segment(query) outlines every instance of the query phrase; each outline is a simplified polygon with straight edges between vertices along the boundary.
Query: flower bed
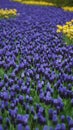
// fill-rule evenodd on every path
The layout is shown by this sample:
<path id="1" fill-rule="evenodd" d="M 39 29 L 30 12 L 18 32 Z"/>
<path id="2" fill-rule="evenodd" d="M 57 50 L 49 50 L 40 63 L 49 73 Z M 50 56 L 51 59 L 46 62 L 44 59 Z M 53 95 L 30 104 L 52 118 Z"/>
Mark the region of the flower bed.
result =
<path id="1" fill-rule="evenodd" d="M 66 11 L 68 11 L 73 12 L 73 7 L 72 7 L 67 6 L 62 8 Z"/>
<path id="2" fill-rule="evenodd" d="M 73 45 L 73 20 L 72 20 L 68 22 L 67 21 L 65 25 L 61 26 L 62 25 L 57 25 L 58 29 L 57 30 L 58 33 L 61 33 L 61 31 L 64 35 L 64 39 L 68 40 L 66 42 L 68 41 L 68 43 L 72 43 Z"/>
<path id="3" fill-rule="evenodd" d="M 18 3 L 14 2 L 9 2 L 9 0 L 4 0 L 6 2 L 1 5 L 4 9 L 7 5 L 7 8 L 14 7 L 20 12 L 20 16 L 13 19 L 1 19 L 0 22 L 0 130 L 56 130 L 72 130 L 73 126 L 73 45 L 67 46 L 63 41 L 62 34 L 57 32 L 57 25 L 64 25 L 68 21 L 73 20 L 73 13 L 63 11 L 62 9 L 53 7 L 42 7 L 25 5 Z"/>
<path id="4" fill-rule="evenodd" d="M 18 2 L 19 2 L 23 4 L 36 5 L 49 6 L 56 6 L 56 5 L 50 2 L 40 1 L 35 1 L 31 0 L 33 1 L 27 0 L 29 1 L 23 0 L 12 0 Z"/>
<path id="5" fill-rule="evenodd" d="M 72 6 L 64 5 L 63 4 L 65 3 L 62 3 L 60 4 L 61 1 L 57 2 L 58 1 L 54 2 L 44 1 L 40 1 L 36 0 L 38 1 L 32 0 L 26 0 L 28 1 L 24 0 L 12 0 L 23 4 L 33 5 L 37 5 L 41 6 L 39 5 L 44 6 L 52 6 L 61 7 L 64 11 L 68 11 L 73 12 L 73 7 Z M 62 5 L 61 6 L 61 4 L 62 4 Z"/>
<path id="6" fill-rule="evenodd" d="M 17 10 L 15 9 L 0 9 L 0 18 L 3 19 L 1 18 L 6 18 L 15 17 L 17 14 Z"/>

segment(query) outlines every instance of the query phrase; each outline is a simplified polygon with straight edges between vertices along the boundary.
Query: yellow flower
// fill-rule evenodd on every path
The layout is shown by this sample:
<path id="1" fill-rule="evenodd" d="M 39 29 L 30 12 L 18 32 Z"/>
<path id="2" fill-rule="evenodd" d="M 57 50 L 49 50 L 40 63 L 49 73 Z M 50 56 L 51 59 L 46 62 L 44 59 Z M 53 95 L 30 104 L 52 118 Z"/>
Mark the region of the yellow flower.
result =
<path id="1" fill-rule="evenodd" d="M 36 5 L 51 6 L 56 6 L 56 4 L 54 4 L 51 2 L 44 1 L 40 0 L 42 1 L 34 0 L 35 1 L 31 0 L 33 1 L 27 0 L 12 0 L 18 2 L 19 2 L 23 4 Z"/>
<path id="2" fill-rule="evenodd" d="M 5 18 L 9 18 L 9 16 L 5 15 Z"/>
<path id="3" fill-rule="evenodd" d="M 66 11 L 68 11 L 73 12 L 73 7 L 69 7 L 65 6 L 67 7 L 61 7 Z"/>
<path id="4" fill-rule="evenodd" d="M 4 18 L 8 18 L 12 16 L 16 16 L 17 14 L 17 10 L 15 9 L 9 9 L 5 8 L 7 9 L 0 9 L 0 17 Z"/>
<path id="5" fill-rule="evenodd" d="M 57 32 L 58 33 L 60 33 L 61 32 L 67 36 L 71 39 L 73 39 L 73 18 L 72 20 L 68 22 L 67 21 L 65 25 L 61 26 L 62 25 L 57 25 L 57 29 L 58 27 Z"/>

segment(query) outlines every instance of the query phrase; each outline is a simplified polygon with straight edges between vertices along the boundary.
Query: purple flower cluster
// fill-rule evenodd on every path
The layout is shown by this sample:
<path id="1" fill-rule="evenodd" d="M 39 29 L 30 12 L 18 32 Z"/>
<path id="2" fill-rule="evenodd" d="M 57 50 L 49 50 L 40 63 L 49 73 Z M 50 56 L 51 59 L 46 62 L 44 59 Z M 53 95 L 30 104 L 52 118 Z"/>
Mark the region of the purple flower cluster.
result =
<path id="1" fill-rule="evenodd" d="M 18 130 L 73 130 L 73 116 L 72 112 L 73 108 L 73 88 L 72 90 L 73 84 L 73 46 L 66 46 L 62 39 L 62 35 L 56 33 L 56 24 L 63 24 L 67 21 L 71 20 L 73 17 L 73 13 L 68 12 L 64 12 L 62 9 L 54 7 L 43 7 L 24 5 L 6 0 L 5 1 L 1 0 L 0 8 L 15 8 L 19 11 L 20 15 L 13 19 L 13 18 L 6 20 L 0 20 L 0 130 L 13 130 L 11 129 Z"/>

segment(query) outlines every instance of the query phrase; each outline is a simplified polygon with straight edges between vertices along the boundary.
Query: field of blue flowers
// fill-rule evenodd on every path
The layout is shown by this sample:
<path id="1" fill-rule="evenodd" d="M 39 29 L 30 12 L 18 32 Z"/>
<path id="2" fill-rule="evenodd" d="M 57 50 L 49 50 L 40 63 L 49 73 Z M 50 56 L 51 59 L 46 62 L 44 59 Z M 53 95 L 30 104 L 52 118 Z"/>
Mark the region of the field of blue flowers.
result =
<path id="1" fill-rule="evenodd" d="M 29 5 L 25 5 L 7 0 L 0 0 L 0 8 L 17 9 L 18 14 L 16 18 L 4 19 L 0 19 L 0 130 L 73 130 L 73 45 L 68 45 L 63 41 L 62 34 L 56 32 L 58 24 L 62 25 L 69 21 L 73 18 L 73 13 L 65 11 L 60 8 L 52 7 L 35 6 Z"/>

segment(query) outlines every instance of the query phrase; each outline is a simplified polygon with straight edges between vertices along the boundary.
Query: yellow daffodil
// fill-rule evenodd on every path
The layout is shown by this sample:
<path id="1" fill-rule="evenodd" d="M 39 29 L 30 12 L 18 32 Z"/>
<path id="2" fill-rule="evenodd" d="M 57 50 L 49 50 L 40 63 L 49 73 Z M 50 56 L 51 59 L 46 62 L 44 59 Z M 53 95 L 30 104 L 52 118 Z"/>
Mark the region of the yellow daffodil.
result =
<path id="1" fill-rule="evenodd" d="M 61 26 L 62 25 L 57 25 L 57 33 L 60 33 L 61 32 L 71 39 L 73 39 L 73 18 L 72 20 L 68 22 L 67 21 L 65 25 Z"/>
<path id="2" fill-rule="evenodd" d="M 41 0 L 41 1 L 36 0 L 38 1 L 33 0 L 29 1 L 31 0 L 26 1 L 28 0 L 23 1 L 25 0 L 12 0 L 18 2 L 19 2 L 23 4 L 36 5 L 49 6 L 57 6 L 51 2 L 46 2 Z"/>
<path id="3" fill-rule="evenodd" d="M 15 9 L 0 9 L 0 18 L 8 18 L 14 16 L 18 15 L 17 14 L 17 10 Z"/>
<path id="4" fill-rule="evenodd" d="M 73 7 L 69 7 L 67 6 L 65 7 L 61 7 L 66 11 L 68 11 L 73 12 Z"/>

